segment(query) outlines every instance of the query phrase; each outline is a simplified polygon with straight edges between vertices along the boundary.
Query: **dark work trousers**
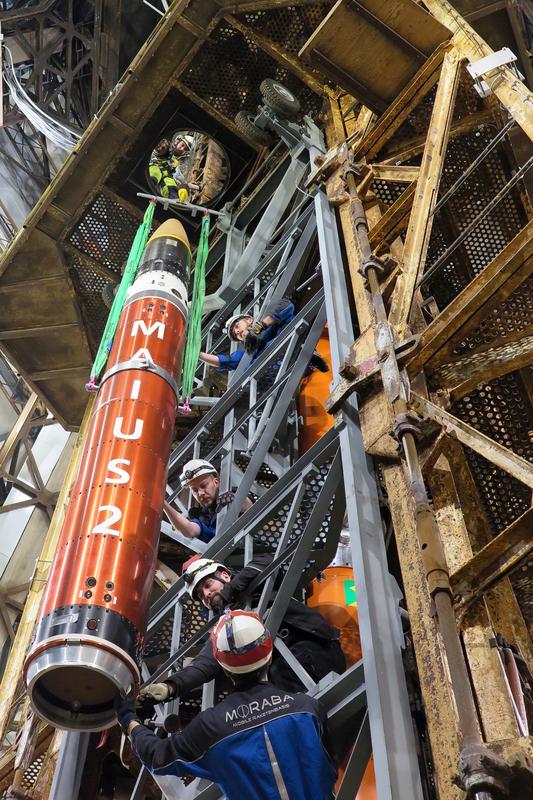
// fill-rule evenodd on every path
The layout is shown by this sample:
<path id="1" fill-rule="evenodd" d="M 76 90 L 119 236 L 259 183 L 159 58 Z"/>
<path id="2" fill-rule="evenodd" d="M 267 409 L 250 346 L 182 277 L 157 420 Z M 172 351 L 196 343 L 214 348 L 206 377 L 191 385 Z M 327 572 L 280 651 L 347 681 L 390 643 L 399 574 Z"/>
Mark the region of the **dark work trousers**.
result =
<path id="1" fill-rule="evenodd" d="M 332 671 L 342 674 L 346 668 L 345 657 L 338 640 L 328 640 L 316 638 L 304 639 L 290 643 L 289 648 L 291 652 L 297 659 L 312 679 L 316 682 Z M 288 691 L 308 691 L 281 655 L 274 650 L 275 654 L 269 674 L 273 684 Z"/>

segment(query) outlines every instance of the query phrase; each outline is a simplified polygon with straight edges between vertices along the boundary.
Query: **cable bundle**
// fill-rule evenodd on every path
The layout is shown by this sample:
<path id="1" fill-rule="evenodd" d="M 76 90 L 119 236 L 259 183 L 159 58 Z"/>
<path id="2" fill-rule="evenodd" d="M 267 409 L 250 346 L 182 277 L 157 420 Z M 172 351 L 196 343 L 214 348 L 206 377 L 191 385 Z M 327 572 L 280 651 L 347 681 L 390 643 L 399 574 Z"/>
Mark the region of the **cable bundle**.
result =
<path id="1" fill-rule="evenodd" d="M 9 56 L 10 64 L 6 58 L 4 65 L 4 79 L 9 91 L 11 100 L 30 122 L 38 130 L 49 140 L 61 148 L 70 152 L 80 138 L 81 134 L 75 133 L 61 123 L 55 120 L 47 114 L 31 99 L 22 86 L 17 76 L 11 52 L 8 47 L 4 46 L 5 51 Z"/>

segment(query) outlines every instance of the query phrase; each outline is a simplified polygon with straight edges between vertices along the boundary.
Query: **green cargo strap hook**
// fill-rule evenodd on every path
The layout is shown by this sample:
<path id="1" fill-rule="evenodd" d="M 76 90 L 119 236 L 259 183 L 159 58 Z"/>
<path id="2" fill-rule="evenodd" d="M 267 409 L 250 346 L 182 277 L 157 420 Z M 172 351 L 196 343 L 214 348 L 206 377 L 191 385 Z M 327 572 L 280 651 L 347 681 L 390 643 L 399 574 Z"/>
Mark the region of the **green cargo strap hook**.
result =
<path id="1" fill-rule="evenodd" d="M 142 222 L 137 231 L 129 253 L 122 279 L 117 289 L 100 344 L 92 367 L 90 379 L 86 386 L 87 391 L 97 391 L 97 382 L 106 365 L 112 345 L 126 296 L 127 291 L 133 282 L 148 239 L 150 235 L 155 207 L 155 202 L 150 201 Z"/>
<path id="2" fill-rule="evenodd" d="M 181 393 L 183 404 L 179 409 L 185 413 L 190 413 L 189 401 L 192 394 L 194 379 L 201 347 L 202 331 L 202 313 L 205 296 L 206 283 L 205 278 L 205 270 L 209 249 L 208 243 L 210 228 L 210 214 L 205 214 L 202 220 L 201 232 L 195 259 L 193 288 L 187 332 L 187 340 L 182 370 Z"/>

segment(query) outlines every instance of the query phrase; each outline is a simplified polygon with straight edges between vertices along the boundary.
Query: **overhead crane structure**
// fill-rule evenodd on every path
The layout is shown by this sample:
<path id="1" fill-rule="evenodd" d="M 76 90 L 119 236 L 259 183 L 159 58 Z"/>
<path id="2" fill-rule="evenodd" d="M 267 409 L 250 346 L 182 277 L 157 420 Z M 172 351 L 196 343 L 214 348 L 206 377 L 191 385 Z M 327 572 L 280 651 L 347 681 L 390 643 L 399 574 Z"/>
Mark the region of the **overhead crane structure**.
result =
<path id="1" fill-rule="evenodd" d="M 140 215 L 137 169 L 160 130 L 193 120 L 230 149 L 237 170 L 208 260 L 209 296 L 204 329 L 204 350 L 220 347 L 224 320 L 246 308 L 259 315 L 268 301 L 297 292 L 297 317 L 251 366 L 245 358 L 220 397 L 204 365 L 196 373 L 198 409 L 190 419 L 178 419 L 176 446 L 170 458 L 167 499 L 183 509 L 187 500 L 176 481 L 180 466 L 191 456 L 220 459 L 222 489 L 238 486 L 236 502 L 218 516 L 218 536 L 201 552 L 236 564 L 261 549 L 275 553 L 275 562 L 263 575 L 262 610 L 273 599 L 269 620 L 275 634 L 290 596 L 332 560 L 347 510 L 357 591 L 362 659 L 341 676 L 330 675 L 317 686 L 278 638 L 276 644 L 311 692 L 325 699 L 335 736 L 354 747 L 337 797 L 354 798 L 372 752 L 378 799 L 530 797 L 532 776 L 531 699 L 526 686 L 533 670 L 531 556 L 531 228 L 527 165 L 533 126 L 532 93 L 506 65 L 482 75 L 491 92 L 482 99 L 466 67 L 493 52 L 457 9 L 473 20 L 484 19 L 482 6 L 428 0 L 422 5 L 406 0 L 326 4 L 247 3 L 226 9 L 201 0 L 172 5 L 0 261 L 0 288 L 8 312 L 0 323 L 0 347 L 60 420 L 73 429 L 80 425 L 86 400 L 83 389 L 104 314 L 96 295 L 104 281 L 116 280 Z M 93 797 L 103 757 L 118 747 L 112 733 L 101 750 L 87 732 L 57 734 L 28 715 L 20 743 L 7 750 L 0 768 L 3 789 L 41 763 L 53 785 L 23 783 L 30 797 Z M 170 547 L 190 546 L 165 522 L 156 582 L 164 590 L 152 605 L 142 679 L 151 681 L 183 663 L 209 628 L 185 595 L 183 583 L 168 565 Z M 306 115 L 299 130 L 277 119 L 267 125 L 280 141 L 243 192 L 244 170 L 235 146 L 233 116 L 246 96 L 252 112 L 264 77 L 275 77 L 300 95 Z M 0 732 L 4 739 L 22 693 L 20 677 L 50 556 L 55 546 L 90 413 L 89 407 L 12 648 L 1 687 Z M 306 452 L 298 452 L 298 394 L 305 367 L 327 321 L 333 377 L 327 405 L 333 426 Z M 197 781 L 158 787 L 169 798 L 218 797 L 216 788 Z M 145 771 L 139 772 L 132 797 L 158 796 Z M 86 245 L 106 224 L 107 247 Z M 403 592 L 410 628 L 403 634 L 399 602 Z M 238 518 L 240 501 L 251 491 L 258 499 Z M 198 702 L 180 703 L 181 713 L 196 714 Z M 226 51 L 226 75 L 211 68 Z M 284 577 L 274 598 L 272 577 L 278 570 Z M 204 688 L 202 704 L 214 701 L 212 687 Z M 192 241 L 197 221 L 185 218 Z"/>

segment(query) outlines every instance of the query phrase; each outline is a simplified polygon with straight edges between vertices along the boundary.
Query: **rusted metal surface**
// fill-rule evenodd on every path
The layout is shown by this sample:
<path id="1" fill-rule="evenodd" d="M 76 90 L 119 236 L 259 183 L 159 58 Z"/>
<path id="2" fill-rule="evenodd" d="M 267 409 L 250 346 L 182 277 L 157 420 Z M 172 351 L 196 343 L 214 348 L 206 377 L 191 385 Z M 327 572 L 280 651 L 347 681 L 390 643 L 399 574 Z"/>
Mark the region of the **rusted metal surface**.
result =
<path id="1" fill-rule="evenodd" d="M 405 0 L 391 0 L 385 5 L 375 0 L 340 0 L 304 45 L 299 53 L 313 64 L 317 65 L 338 85 L 374 111 L 383 112 L 413 78 L 419 67 L 448 36 L 448 31 L 414 4 Z M 387 68 L 394 59 L 395 70 Z"/>
<path id="2" fill-rule="evenodd" d="M 446 150 L 448 133 L 452 118 L 458 81 L 461 59 L 456 49 L 452 49 L 445 54 L 430 122 L 427 142 L 424 149 L 416 191 L 406 236 L 402 261 L 403 272 L 399 277 L 392 298 L 389 319 L 400 337 L 405 336 L 409 328 L 410 316 L 417 281 L 424 268 L 433 220 L 432 213 L 436 203 Z"/>
<path id="3" fill-rule="evenodd" d="M 455 489 L 473 552 L 478 551 L 492 541 L 491 527 L 470 467 L 467 460 L 462 446 L 459 442 L 444 435 L 445 455 L 453 474 Z M 493 588 L 488 590 L 485 596 L 485 601 L 495 630 L 500 632 L 507 641 L 516 642 L 530 669 L 533 669 L 533 643 L 509 578 L 503 577 Z M 450 564 L 452 573 L 460 564 Z"/>
<path id="4" fill-rule="evenodd" d="M 419 135 L 403 141 L 395 145 L 385 149 L 381 154 L 382 164 L 392 163 L 395 164 L 402 163 L 415 157 L 423 152 L 426 139 L 425 135 Z M 486 126 L 495 124 L 495 115 L 494 111 L 489 109 L 485 111 L 479 111 L 453 121 L 449 130 L 449 141 L 461 136 L 474 132 L 478 129 Z"/>
<path id="5" fill-rule="evenodd" d="M 331 394 L 326 401 L 325 406 L 329 413 L 335 413 L 343 402 L 355 391 L 360 393 L 369 390 L 381 377 L 385 355 L 384 350 L 378 348 L 376 355 L 353 365 L 350 375 L 341 375 Z M 411 352 L 417 348 L 418 342 L 417 337 L 411 337 L 392 348 L 394 354 L 398 364 L 402 365 L 410 356 Z"/>
<path id="6" fill-rule="evenodd" d="M 450 578 L 453 590 L 460 598 L 462 603 L 468 603 L 489 589 L 529 556 L 533 549 L 533 510 L 530 509 L 496 537 L 492 540 L 474 556 L 453 573 Z"/>
<path id="7" fill-rule="evenodd" d="M 31 791 L 38 780 L 40 770 L 43 758 L 54 742 L 54 729 L 48 725 L 41 725 L 36 736 L 30 756 L 30 762 L 20 775 L 19 783 L 23 789 Z M 17 747 L 13 746 L 3 754 L 0 760 L 0 791 L 4 793 L 13 783 L 15 776 L 17 753 Z M 44 798 L 48 797 L 44 792 L 41 796 Z M 43 786 L 40 781 L 39 787 Z"/>
<path id="8" fill-rule="evenodd" d="M 489 741 L 518 735 L 518 728 L 498 654 L 490 644 L 495 635 L 486 605 L 482 601 L 475 604 L 461 620 L 462 640 L 474 689 L 484 738 Z M 438 466 L 428 474 L 428 484 L 448 567 L 451 573 L 472 557 L 472 548 L 457 492 L 457 480 L 447 458 L 439 459 Z"/>
<path id="9" fill-rule="evenodd" d="M 416 535 L 410 488 L 401 465 L 384 465 L 383 472 L 394 528 L 414 646 L 431 747 L 435 780 L 441 800 L 463 800 L 465 794 L 453 781 L 457 773 L 457 764 L 460 748 L 460 740 L 455 709 L 448 677 L 447 668 L 435 618 L 426 584 L 420 549 Z"/>
<path id="10" fill-rule="evenodd" d="M 482 76 L 497 98 L 522 128 L 529 138 L 533 140 L 533 94 L 513 73 L 508 67 L 502 67 L 493 70 Z M 464 56 L 473 62 L 491 54 L 492 50 L 483 39 L 456 10 L 447 0 L 428 0 L 425 4 L 432 15 L 454 33 L 453 41 Z"/>
<path id="11" fill-rule="evenodd" d="M 398 199 L 387 209 L 378 222 L 370 228 L 369 238 L 373 250 L 378 251 L 392 243 L 407 228 L 416 190 L 416 183 L 414 183 L 408 186 Z"/>
<path id="12" fill-rule="evenodd" d="M 481 455 L 489 461 L 505 471 L 529 487 L 533 490 L 533 466 L 519 456 L 495 441 L 484 435 L 474 428 L 421 396 L 413 394 L 411 404 L 423 417 L 432 419 L 441 425 L 449 435 L 454 437 Z"/>
<path id="13" fill-rule="evenodd" d="M 311 89 L 318 94 L 322 94 L 323 86 L 327 83 L 327 79 L 322 76 L 318 72 L 314 74 L 310 70 L 303 67 L 300 61 L 271 39 L 257 32 L 253 26 L 246 25 L 238 18 L 230 14 L 225 14 L 224 18 L 230 23 L 232 27 L 239 31 L 248 37 L 283 66 L 288 68 L 296 75 Z"/>
<path id="14" fill-rule="evenodd" d="M 533 221 L 526 225 L 500 253 L 441 313 L 438 318 L 422 333 L 420 350 L 408 366 L 409 374 L 413 375 L 432 359 L 432 369 L 447 359 L 451 341 L 459 337 L 465 338 L 469 332 L 475 329 L 490 310 L 510 296 L 531 274 L 533 249 Z"/>
<path id="15" fill-rule="evenodd" d="M 361 336 L 355 345 L 353 363 L 361 369 L 360 398 L 361 427 L 367 449 L 382 459 L 381 465 L 393 522 L 420 673 L 439 790 L 443 797 L 451 790 L 441 778 L 448 767 L 452 776 L 459 747 L 450 740 L 444 741 L 434 726 L 436 716 L 450 712 L 455 735 L 463 730 L 462 780 L 472 791 L 488 786 L 495 776 L 482 766 L 487 753 L 483 744 L 519 734 L 501 664 L 490 643 L 495 629 L 503 630 L 532 656 L 527 631 L 510 582 L 505 576 L 460 618 L 463 643 L 468 664 L 466 668 L 454 613 L 446 586 L 448 567 L 456 570 L 492 537 L 472 479 L 461 482 L 469 468 L 458 441 L 468 441 L 531 486 L 531 469 L 525 460 L 498 441 L 483 437 L 476 429 L 433 404 L 427 418 L 442 424 L 442 432 L 424 452 L 424 475 L 431 485 L 433 503 L 439 497 L 437 512 L 444 551 L 439 554 L 429 543 L 435 540 L 432 517 L 419 468 L 417 449 L 408 427 L 412 422 L 402 409 L 401 383 L 385 370 L 392 348 L 379 345 L 382 309 L 375 301 L 377 293 L 393 286 L 399 271 L 383 277 L 373 267 L 361 269 L 370 252 L 363 235 L 370 230 L 371 252 L 386 253 L 399 245 L 394 239 L 405 229 L 412 202 L 404 213 L 397 212 L 410 190 L 376 214 L 370 199 L 362 215 L 344 170 L 330 178 L 342 223 Z M 471 346 L 457 366 L 454 350 L 488 313 L 498 308 L 526 278 L 530 271 L 531 235 L 526 226 L 425 331 L 418 304 L 422 298 L 403 294 L 397 281 L 397 296 L 412 305 L 413 317 L 406 316 L 421 335 L 420 347 L 408 364 L 411 378 L 421 381 L 413 397 L 427 403 L 421 369 L 428 367 L 426 377 L 433 389 L 441 388 L 440 399 L 445 403 L 447 387 L 463 396 L 482 381 L 493 379 L 527 363 L 527 340 L 510 352 L 511 341 L 491 342 L 472 352 Z M 419 618 L 429 613 L 428 578 L 431 592 L 435 595 L 440 629 L 444 634 L 455 697 L 436 696 L 432 680 L 439 661 L 431 662 Z M 385 452 L 372 447 L 396 423 L 399 439 L 403 442 L 410 478 L 407 482 L 404 468 L 387 463 Z M 343 127 L 332 97 L 331 146 L 352 133 L 349 126 Z M 338 406 L 353 386 L 345 377 L 330 399 Z M 483 118 L 467 120 L 460 136 L 491 120 L 493 111 L 486 111 Z M 366 195 L 372 185 L 367 168 L 359 161 L 357 167 L 364 176 L 357 188 Z M 431 219 L 431 199 L 419 211 L 419 232 Z M 454 466 L 442 483 L 444 457 L 450 447 L 454 453 Z M 375 366 L 379 362 L 384 391 L 380 391 Z M 407 563 L 407 551 L 417 554 L 417 565 Z M 513 342 L 523 342 L 525 337 L 515 332 Z M 451 113 L 447 118 L 449 130 L 453 127 Z M 419 580 L 424 587 L 425 598 L 419 591 Z M 380 134 L 387 140 L 385 124 Z M 402 144 L 392 143 L 398 153 Z M 439 706 L 435 715 L 432 702 Z"/>
<path id="16" fill-rule="evenodd" d="M 436 372 L 431 374 L 431 383 L 433 387 L 448 390 L 451 403 L 467 395 L 480 384 L 522 368 L 533 364 L 533 330 L 531 326 L 524 331 L 516 331 L 489 344 L 480 346 L 467 356 L 460 356 L 452 362 L 442 365 Z"/>
<path id="17" fill-rule="evenodd" d="M 404 579 L 409 584 L 406 593 L 409 611 L 422 623 L 414 633 L 417 656 L 424 654 L 421 676 L 425 701 L 437 691 L 435 672 L 444 669 L 441 653 L 428 646 L 427 629 L 436 623 L 432 620 L 427 578 L 431 575 L 431 587 L 437 596 L 448 597 L 441 605 L 441 614 L 447 621 L 446 635 L 455 637 L 457 644 L 448 664 L 453 670 L 454 685 L 458 680 L 458 675 L 467 676 L 459 645 L 450 601 L 447 591 L 447 577 L 446 564 L 435 534 L 435 524 L 427 499 L 411 433 L 405 432 L 401 438 L 406 451 L 410 472 L 408 481 L 402 468 L 383 467 L 396 534 Z M 379 326 L 387 325 L 385 311 L 380 297 L 375 268 L 368 268 L 364 280 L 361 274 L 361 267 L 371 252 L 367 236 L 368 228 L 352 186 L 348 182 L 350 212 L 343 217 L 341 205 L 341 218 L 346 241 L 353 241 L 353 248 L 348 251 L 362 280 L 353 281 L 356 310 L 361 322 L 367 319 L 376 320 L 372 323 L 375 352 L 385 354 L 378 333 Z M 441 695 L 426 707 L 436 769 L 439 774 L 439 789 L 444 797 L 461 796 L 450 786 L 458 751 L 457 742 L 457 723 L 451 694 Z M 397 364 L 389 377 L 385 366 L 382 375 L 390 415 L 391 403 L 396 412 L 406 404 L 402 397 L 401 381 L 393 377 L 398 371 Z M 457 691 L 465 693 L 460 711 L 467 734 L 476 741 L 475 709 L 467 680 Z M 450 714 L 449 738 L 443 737 L 439 717 Z M 416 568 L 408 569 L 405 560 L 408 552 L 417 562 Z M 395 362 L 393 348 L 385 346 L 387 357 Z M 361 423 L 363 434 L 368 424 L 362 412 Z M 389 486 L 387 477 L 396 482 L 395 487 Z M 427 550 L 427 540 L 436 545 Z M 416 612 L 411 605 L 412 601 L 416 603 Z M 420 548 L 419 539 L 426 545 Z M 414 509 L 411 497 L 415 497 Z"/>
<path id="18" fill-rule="evenodd" d="M 17 709 L 15 701 L 18 694 L 24 695 L 20 682 L 25 655 L 33 633 L 35 619 L 40 606 L 51 561 L 56 548 L 62 522 L 64 518 L 69 493 L 77 471 L 83 443 L 89 421 L 92 404 L 90 399 L 87 409 L 85 420 L 74 448 L 50 527 L 46 536 L 41 554 L 32 577 L 29 593 L 18 627 L 10 655 L 0 686 L 0 744 L 3 740 L 12 721 L 13 715 Z"/>

